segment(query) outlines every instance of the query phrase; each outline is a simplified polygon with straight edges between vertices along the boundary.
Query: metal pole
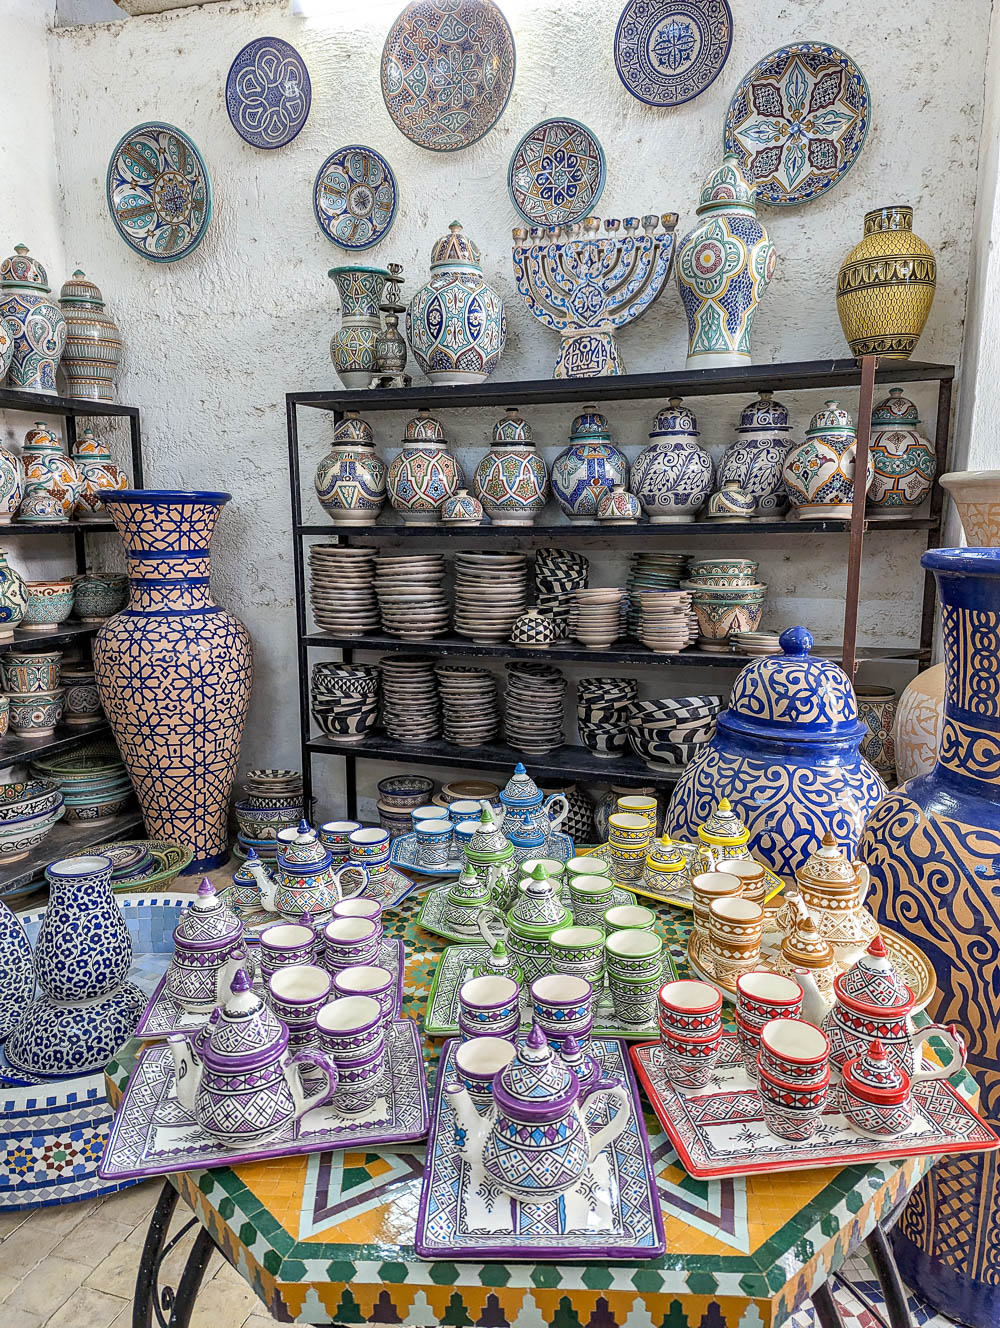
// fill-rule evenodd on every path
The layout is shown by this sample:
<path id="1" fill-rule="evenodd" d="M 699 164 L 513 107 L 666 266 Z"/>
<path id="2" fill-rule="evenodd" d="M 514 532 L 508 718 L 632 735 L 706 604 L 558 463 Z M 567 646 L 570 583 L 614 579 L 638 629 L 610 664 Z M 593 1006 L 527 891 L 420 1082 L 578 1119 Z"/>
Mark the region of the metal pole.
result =
<path id="1" fill-rule="evenodd" d="M 850 527 L 850 539 L 843 637 L 842 667 L 853 682 L 856 669 L 857 623 L 865 525 L 866 477 L 868 464 L 875 375 L 878 357 L 865 355 L 861 360 L 861 380 L 854 475 L 854 488 Z"/>
<path id="2" fill-rule="evenodd" d="M 939 477 L 946 470 L 949 450 L 953 383 L 949 378 L 939 382 L 934 442 L 936 463 L 936 473 Z M 925 574 L 923 594 L 919 643 L 922 656 L 918 665 L 918 670 L 928 667 L 933 644 L 936 600 L 936 580 L 928 570 Z M 929 516 L 934 523 L 928 530 L 927 549 L 938 547 L 941 542 L 943 530 L 943 500 L 944 492 L 939 484 L 934 484 L 931 491 Z"/>
<path id="3" fill-rule="evenodd" d="M 308 747 L 310 736 L 310 722 L 307 631 L 306 596 L 303 551 L 301 488 L 296 405 L 291 394 L 286 394 L 286 419 L 289 455 L 290 495 L 293 547 L 294 582 L 296 606 L 296 621 L 300 722 L 300 758 L 303 781 L 303 800 L 306 816 L 312 815 L 312 755 Z"/>

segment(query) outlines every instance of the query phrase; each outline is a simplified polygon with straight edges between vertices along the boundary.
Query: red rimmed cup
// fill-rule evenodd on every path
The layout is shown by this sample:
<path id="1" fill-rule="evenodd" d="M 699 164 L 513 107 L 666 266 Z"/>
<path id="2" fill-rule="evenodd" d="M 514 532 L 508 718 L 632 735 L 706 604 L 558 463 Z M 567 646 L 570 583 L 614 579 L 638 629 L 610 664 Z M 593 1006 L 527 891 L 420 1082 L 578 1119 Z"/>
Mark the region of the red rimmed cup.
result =
<path id="1" fill-rule="evenodd" d="M 821 1029 L 800 1019 L 781 1018 L 771 1021 L 762 1028 L 758 1067 L 759 1073 L 767 1075 L 782 1083 L 806 1089 L 829 1079 L 829 1040 Z"/>
<path id="2" fill-rule="evenodd" d="M 683 1089 L 699 1089 L 706 1086 L 720 1055 L 722 1034 L 721 1025 L 716 1031 L 700 1037 L 685 1036 L 660 1026 L 660 1045 L 656 1055 L 658 1064 L 674 1086 Z"/>
<path id="3" fill-rule="evenodd" d="M 794 978 L 758 969 L 739 975 L 736 981 L 736 1013 L 747 1026 L 757 1026 L 758 1032 L 770 1021 L 783 1018 L 796 1019 L 800 1017 L 804 994 L 801 986 Z"/>
<path id="4" fill-rule="evenodd" d="M 681 979 L 665 983 L 660 988 L 658 994 L 658 1016 L 660 1028 L 688 1036 L 706 1036 L 721 1028 L 722 992 L 712 984 L 698 980 Z"/>
<path id="5" fill-rule="evenodd" d="M 738 1044 L 743 1068 L 749 1079 L 755 1083 L 757 1079 L 757 1064 L 760 1047 L 760 1039 L 761 1031 L 760 1027 L 745 1022 L 737 1012 L 735 1019 L 736 1023 Z"/>
<path id="6" fill-rule="evenodd" d="M 828 1065 L 821 1081 L 808 1086 L 787 1083 L 769 1074 L 758 1065 L 758 1086 L 765 1124 L 770 1132 L 781 1139 L 799 1141 L 809 1138 L 815 1131 L 826 1105 L 830 1075 Z"/>

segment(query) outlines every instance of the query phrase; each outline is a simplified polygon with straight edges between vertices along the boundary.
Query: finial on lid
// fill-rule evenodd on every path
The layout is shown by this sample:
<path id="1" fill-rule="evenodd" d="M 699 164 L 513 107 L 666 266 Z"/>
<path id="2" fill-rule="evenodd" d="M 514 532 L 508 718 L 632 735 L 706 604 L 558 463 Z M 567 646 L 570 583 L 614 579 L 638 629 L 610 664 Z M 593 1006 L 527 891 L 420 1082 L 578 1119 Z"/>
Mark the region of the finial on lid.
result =
<path id="1" fill-rule="evenodd" d="M 215 886 L 209 881 L 207 877 L 203 877 L 197 892 L 199 896 L 203 897 L 210 896 L 215 894 Z"/>
<path id="2" fill-rule="evenodd" d="M 252 864 L 259 861 L 258 855 L 252 847 L 248 849 L 245 861 L 248 864 Z"/>
<path id="3" fill-rule="evenodd" d="M 526 1039 L 526 1047 L 531 1049 L 534 1052 L 538 1052 L 547 1047 L 547 1040 L 542 1030 L 537 1022 L 533 1022 Z"/>
<path id="4" fill-rule="evenodd" d="M 795 656 L 808 654 L 814 644 L 814 639 L 811 633 L 804 626 L 794 626 L 781 633 L 779 637 L 779 645 L 785 654 Z"/>
<path id="5" fill-rule="evenodd" d="M 881 935 L 879 934 L 873 937 L 868 947 L 868 953 L 879 958 L 886 957 L 888 953 L 887 949 Z"/>
<path id="6" fill-rule="evenodd" d="M 230 984 L 231 991 L 236 994 L 242 994 L 252 990 L 252 984 L 246 972 L 243 968 L 238 968 Z"/>

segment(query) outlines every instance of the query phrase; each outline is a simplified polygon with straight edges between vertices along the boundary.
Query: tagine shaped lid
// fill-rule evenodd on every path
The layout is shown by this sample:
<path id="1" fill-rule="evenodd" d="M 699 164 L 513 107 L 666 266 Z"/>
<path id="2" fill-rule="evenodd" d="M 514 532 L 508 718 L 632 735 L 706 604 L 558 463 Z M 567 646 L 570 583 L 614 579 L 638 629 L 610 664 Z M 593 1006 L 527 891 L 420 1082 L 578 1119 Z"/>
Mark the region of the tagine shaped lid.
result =
<path id="1" fill-rule="evenodd" d="M 569 916 L 568 911 L 559 898 L 556 882 L 548 876 L 543 865 L 539 863 L 528 877 L 519 884 L 517 897 L 510 911 L 509 919 L 528 926 L 548 926 L 565 922 Z"/>
<path id="2" fill-rule="evenodd" d="M 589 437 L 602 441 L 610 441 L 611 436 L 609 424 L 607 418 L 592 405 L 586 405 L 580 415 L 575 417 L 572 423 L 570 434 L 571 442 L 584 438 Z"/>
<path id="3" fill-rule="evenodd" d="M 534 446 L 532 430 L 531 426 L 521 415 L 518 407 L 506 407 L 505 412 L 505 418 L 494 424 L 493 431 L 493 444 L 501 446 L 519 444 L 525 446 Z"/>
<path id="4" fill-rule="evenodd" d="M 776 431 L 788 431 L 788 408 L 782 403 L 773 399 L 773 393 L 768 390 L 762 390 L 757 398 L 742 409 L 738 432 Z"/>
<path id="5" fill-rule="evenodd" d="M 98 438 L 91 427 L 87 426 L 81 430 L 72 447 L 72 455 L 85 461 L 109 465 L 113 462 L 108 444 Z"/>
<path id="6" fill-rule="evenodd" d="M 481 252 L 475 242 L 464 233 L 461 223 L 456 220 L 450 223 L 448 232 L 437 241 L 431 250 L 430 265 L 432 269 L 444 266 L 449 267 L 454 266 L 481 270 Z"/>
<path id="7" fill-rule="evenodd" d="M 905 429 L 917 426 L 921 422 L 916 404 L 904 396 L 902 387 L 889 388 L 889 395 L 873 408 L 871 420 L 873 427 L 895 427 Z"/>
<path id="8" fill-rule="evenodd" d="M 99 287 L 93 282 L 89 280 L 81 269 L 76 269 L 71 276 L 61 287 L 59 298 L 60 302 L 76 306 L 92 306 L 98 309 L 104 309 L 104 297 Z"/>
<path id="9" fill-rule="evenodd" d="M 56 453 L 62 454 L 63 450 L 61 439 L 58 434 L 42 421 L 36 421 L 32 428 L 28 430 L 25 435 L 22 447 L 24 452 L 31 454 Z"/>
<path id="10" fill-rule="evenodd" d="M 482 800 L 479 827 L 470 839 L 466 851 L 467 855 L 473 855 L 473 861 L 478 856 L 507 858 L 513 855 L 513 844 L 504 834 L 494 818 L 492 809 L 488 801 Z"/>
<path id="11" fill-rule="evenodd" d="M 843 1066 L 842 1073 L 844 1084 L 853 1092 L 864 1099 L 876 1102 L 891 1102 L 901 1100 L 909 1094 L 911 1078 L 887 1053 L 880 1039 L 874 1039 L 861 1056 L 849 1061 Z"/>
<path id="12" fill-rule="evenodd" d="M 367 446 L 374 446 L 374 433 L 371 424 L 362 418 L 356 411 L 348 410 L 342 420 L 334 428 L 334 444 L 345 444 L 354 443 Z"/>
<path id="13" fill-rule="evenodd" d="M 738 847 L 746 844 L 749 839 L 749 831 L 726 797 L 722 797 L 711 814 L 697 829 L 698 838 L 704 843 L 722 847 Z"/>
<path id="14" fill-rule="evenodd" d="M 432 417 L 426 408 L 421 408 L 416 416 L 407 421 L 404 432 L 403 446 L 415 443 L 442 447 L 446 446 L 446 440 L 442 425 L 436 418 Z"/>
<path id="15" fill-rule="evenodd" d="M 220 1009 L 219 1017 L 213 1028 L 203 1054 L 208 1065 L 233 1071 L 249 1057 L 259 1058 L 262 1053 L 272 1052 L 287 1044 L 288 1035 L 287 1028 L 253 990 L 249 977 L 244 969 L 239 968 L 231 981 L 230 994 Z"/>
<path id="16" fill-rule="evenodd" d="M 0 265 L 0 289 L 34 289 L 46 294 L 50 291 L 46 269 L 38 260 L 30 256 L 28 245 L 16 244 L 14 254 L 4 259 Z"/>
<path id="17" fill-rule="evenodd" d="M 864 1005 L 881 1009 L 897 1009 L 913 1005 L 914 997 L 913 992 L 897 973 L 889 957 L 885 943 L 881 935 L 875 935 L 867 948 L 850 970 L 836 979 L 836 994 Z"/>
<path id="18" fill-rule="evenodd" d="M 822 838 L 821 845 L 795 873 L 797 880 L 805 886 L 820 890 L 825 886 L 842 887 L 856 885 L 859 880 L 858 870 L 840 847 L 831 831 L 827 831 Z"/>
<path id="19" fill-rule="evenodd" d="M 668 406 L 659 411 L 655 417 L 649 435 L 650 439 L 675 436 L 692 437 L 699 436 L 696 417 L 683 403 L 681 397 L 671 397 Z"/>
<path id="20" fill-rule="evenodd" d="M 300 823 L 296 834 L 277 854 L 277 866 L 293 875 L 311 874 L 326 870 L 332 863 L 332 854 L 319 840 L 316 832 L 304 818 Z"/>
<path id="21" fill-rule="evenodd" d="M 697 214 L 727 207 L 740 206 L 755 209 L 756 191 L 743 173 L 735 154 L 727 153 L 722 162 L 706 179 L 701 192 Z"/>
<path id="22" fill-rule="evenodd" d="M 828 400 L 822 409 L 812 417 L 809 428 L 806 433 L 806 437 L 821 433 L 836 433 L 855 434 L 854 422 L 849 412 L 843 409 L 836 400 Z"/>
<path id="23" fill-rule="evenodd" d="M 681 872 L 687 867 L 687 860 L 679 845 L 673 842 L 668 835 L 664 834 L 661 838 L 653 841 L 646 855 L 646 866 L 651 870 L 667 873 L 674 873 Z"/>
<path id="24" fill-rule="evenodd" d="M 513 775 L 499 796 L 503 806 L 510 808 L 523 808 L 535 806 L 543 801 L 543 795 L 534 781 L 528 774 L 523 763 L 518 762 Z"/>
<path id="25" fill-rule="evenodd" d="M 560 1118 L 574 1105 L 580 1093 L 579 1081 L 554 1052 L 537 1023 L 533 1023 L 530 1031 L 511 1062 L 502 1070 L 494 1081 L 494 1099 L 500 1113 L 518 1116 L 528 1115 L 534 1122 Z"/>
<path id="26" fill-rule="evenodd" d="M 793 901 L 794 917 L 790 931 L 783 940 L 781 946 L 782 957 L 794 968 L 798 967 L 810 970 L 822 970 L 830 967 L 834 961 L 833 950 L 818 930 L 815 920 L 800 895 L 796 895 Z"/>
<path id="27" fill-rule="evenodd" d="M 208 879 L 204 877 L 194 898 L 180 916 L 173 933 L 174 940 L 194 944 L 219 943 L 226 942 L 243 935 L 243 924 Z"/>

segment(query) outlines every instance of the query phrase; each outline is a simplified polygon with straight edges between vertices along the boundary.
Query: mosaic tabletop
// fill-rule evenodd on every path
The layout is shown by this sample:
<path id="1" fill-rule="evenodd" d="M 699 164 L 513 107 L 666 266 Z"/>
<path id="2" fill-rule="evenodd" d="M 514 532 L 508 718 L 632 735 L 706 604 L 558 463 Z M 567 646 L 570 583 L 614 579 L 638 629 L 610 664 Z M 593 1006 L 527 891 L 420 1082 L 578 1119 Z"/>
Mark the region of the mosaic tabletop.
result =
<path id="1" fill-rule="evenodd" d="M 421 1260 L 413 1249 L 423 1149 L 339 1151 L 176 1175 L 172 1182 L 276 1319 L 306 1323 L 438 1325 L 469 1328 L 776 1328 L 915 1186 L 932 1159 L 907 1159 L 874 1165 L 700 1182 L 688 1177 L 647 1103 L 646 1119 L 665 1226 L 667 1254 L 636 1264 L 475 1263 Z M 438 956 L 445 943 L 415 927 L 420 891 L 385 918 L 387 934 L 404 937 L 407 952 L 403 1014 L 421 1021 Z M 688 918 L 661 907 L 661 925 L 677 964 L 683 971 Z M 133 1041 L 107 1069 L 112 1100 L 118 1101 L 140 1045 Z M 424 1039 L 425 1062 L 432 1070 L 442 1042 Z M 956 1079 L 964 1096 L 975 1096 L 971 1078 Z"/>

